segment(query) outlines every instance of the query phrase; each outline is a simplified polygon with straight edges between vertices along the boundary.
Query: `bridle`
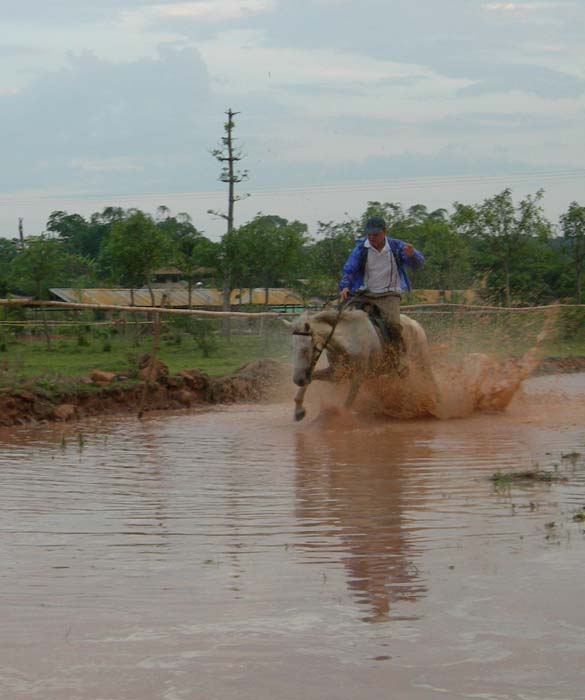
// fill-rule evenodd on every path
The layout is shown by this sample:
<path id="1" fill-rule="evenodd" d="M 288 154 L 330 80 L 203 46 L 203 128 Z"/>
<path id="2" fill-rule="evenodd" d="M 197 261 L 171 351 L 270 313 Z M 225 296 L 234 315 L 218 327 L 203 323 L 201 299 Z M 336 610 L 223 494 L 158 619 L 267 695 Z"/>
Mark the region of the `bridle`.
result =
<path id="1" fill-rule="evenodd" d="M 312 330 L 304 331 L 293 331 L 291 335 L 310 337 L 312 341 L 312 358 L 307 373 L 309 383 L 311 380 L 312 374 L 319 359 L 327 347 L 334 333 L 342 312 L 347 303 L 344 303 L 339 306 L 338 313 L 332 324 L 331 329 L 327 337 L 321 346 L 318 346 L 314 339 L 314 334 Z"/>

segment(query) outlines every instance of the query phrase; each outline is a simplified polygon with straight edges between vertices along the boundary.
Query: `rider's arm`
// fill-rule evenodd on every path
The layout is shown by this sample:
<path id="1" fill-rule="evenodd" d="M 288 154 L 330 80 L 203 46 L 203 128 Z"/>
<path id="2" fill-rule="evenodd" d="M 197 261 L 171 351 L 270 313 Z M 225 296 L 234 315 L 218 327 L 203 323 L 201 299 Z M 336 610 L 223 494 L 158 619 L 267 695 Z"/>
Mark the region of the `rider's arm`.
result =
<path id="1" fill-rule="evenodd" d="M 424 255 L 410 244 L 407 244 L 403 241 L 398 241 L 399 245 L 399 252 L 402 260 L 405 265 L 414 270 L 418 269 L 424 265 L 425 261 Z M 412 252 L 409 256 L 408 252 Z"/>
<path id="2" fill-rule="evenodd" d="M 338 287 L 341 293 L 345 288 L 352 289 L 353 284 L 360 272 L 361 260 L 361 251 L 364 246 L 358 244 L 351 253 L 345 265 L 344 265 L 342 277 Z"/>

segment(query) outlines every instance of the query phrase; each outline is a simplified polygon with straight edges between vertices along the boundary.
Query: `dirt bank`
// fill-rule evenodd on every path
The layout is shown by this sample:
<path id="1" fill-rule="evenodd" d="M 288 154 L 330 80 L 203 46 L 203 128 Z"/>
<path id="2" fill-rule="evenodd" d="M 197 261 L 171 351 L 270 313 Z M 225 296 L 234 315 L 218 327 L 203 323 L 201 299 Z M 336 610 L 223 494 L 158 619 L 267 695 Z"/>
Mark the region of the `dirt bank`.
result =
<path id="1" fill-rule="evenodd" d="M 31 384 L 15 388 L 0 389 L 0 426 L 7 426 L 53 420 L 67 421 L 91 415 L 110 413 L 130 413 L 137 412 L 143 396 L 145 381 L 150 375 L 146 362 L 138 381 L 123 376 L 96 371 L 83 380 L 60 387 L 57 382 L 47 389 L 46 383 Z M 222 404 L 268 400 L 276 390 L 290 380 L 290 370 L 284 364 L 271 360 L 262 360 L 245 365 L 229 376 L 211 377 L 195 369 L 187 369 L 171 377 L 163 363 L 157 363 L 152 372 L 145 397 L 144 410 L 164 410 L 184 408 L 199 405 Z"/>
<path id="2" fill-rule="evenodd" d="M 560 373 L 566 373 L 585 372 L 585 357 L 579 356 L 570 356 L 568 357 L 550 357 L 542 360 L 538 368 L 534 374 L 541 375 Z"/>
<path id="3" fill-rule="evenodd" d="M 47 421 L 68 421 L 91 415 L 110 413 L 136 413 L 140 406 L 144 391 L 144 383 L 150 375 L 146 357 L 138 380 L 119 375 L 95 371 L 91 376 L 76 382 L 67 382 L 61 387 L 57 381 L 49 388 L 45 382 L 32 383 L 21 387 L 0 389 L 0 427 Z M 292 388 L 289 366 L 268 359 L 246 364 L 229 376 L 212 377 L 195 369 L 187 369 L 171 376 L 164 364 L 158 362 L 154 368 L 145 398 L 144 411 L 177 409 L 203 405 L 264 401 L 282 392 L 285 387 Z M 545 358 L 534 374 L 585 372 L 585 357 L 568 357 L 564 358 Z"/>

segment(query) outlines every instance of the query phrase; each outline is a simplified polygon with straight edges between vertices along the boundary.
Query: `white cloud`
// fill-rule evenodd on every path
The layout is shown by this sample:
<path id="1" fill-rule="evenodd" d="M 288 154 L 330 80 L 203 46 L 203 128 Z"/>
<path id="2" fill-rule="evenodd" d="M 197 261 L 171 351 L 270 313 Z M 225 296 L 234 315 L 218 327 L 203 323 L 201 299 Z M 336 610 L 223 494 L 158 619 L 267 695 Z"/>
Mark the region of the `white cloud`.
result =
<path id="1" fill-rule="evenodd" d="M 260 32 L 223 32 L 216 40 L 200 43 L 198 47 L 208 66 L 218 90 L 237 94 L 279 88 L 318 86 L 345 91 L 377 86 L 394 81 L 399 85 L 398 90 L 412 91 L 418 85 L 425 94 L 432 96 L 445 91 L 453 92 L 472 83 L 468 80 L 446 78 L 427 68 L 418 65 L 381 60 L 357 53 L 342 52 L 331 49 L 308 49 L 275 48 L 262 46 L 262 36 Z"/>
<path id="2" fill-rule="evenodd" d="M 522 12 L 530 12 L 541 9 L 542 6 L 534 3 L 525 3 L 503 2 L 498 2 L 494 3 L 490 3 L 483 6 L 487 11 L 498 12 L 507 12 L 511 13 Z"/>
<path id="3" fill-rule="evenodd" d="M 274 0 L 204 0 L 200 2 L 178 2 L 167 4 L 156 4 L 138 11 L 127 11 L 122 13 L 124 21 L 130 25 L 147 24 L 162 20 L 178 20 L 209 23 L 218 23 L 246 18 L 251 15 L 268 12 L 274 8 Z"/>
<path id="4" fill-rule="evenodd" d="M 548 15 L 544 20 L 548 23 L 560 23 L 561 21 L 559 14 L 563 9 L 571 9 L 575 3 L 569 2 L 491 2 L 483 5 L 482 9 L 488 12 L 502 15 L 519 19 L 525 19 L 529 18 L 533 21 L 537 20 L 541 22 L 544 21 L 542 15 Z"/>

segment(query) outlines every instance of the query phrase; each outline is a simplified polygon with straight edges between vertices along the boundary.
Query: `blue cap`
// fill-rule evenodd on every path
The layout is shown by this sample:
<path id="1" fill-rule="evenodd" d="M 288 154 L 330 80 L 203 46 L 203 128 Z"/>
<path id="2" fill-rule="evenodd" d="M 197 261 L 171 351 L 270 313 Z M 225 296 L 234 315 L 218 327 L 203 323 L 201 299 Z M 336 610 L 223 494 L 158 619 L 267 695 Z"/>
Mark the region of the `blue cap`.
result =
<path id="1" fill-rule="evenodd" d="M 367 235 L 379 233 L 386 230 L 386 224 L 384 219 L 380 216 L 371 216 L 367 221 L 365 226 L 364 231 Z"/>

